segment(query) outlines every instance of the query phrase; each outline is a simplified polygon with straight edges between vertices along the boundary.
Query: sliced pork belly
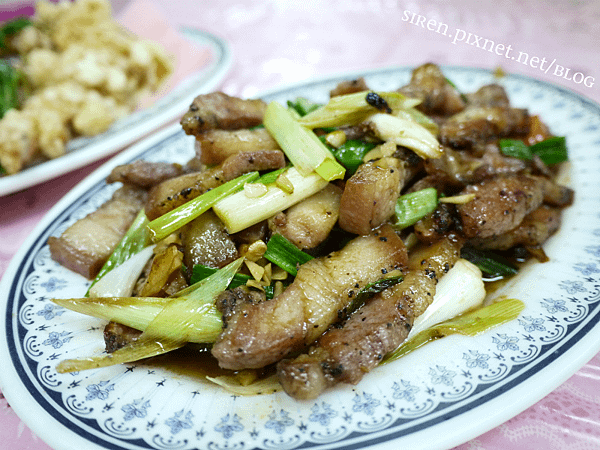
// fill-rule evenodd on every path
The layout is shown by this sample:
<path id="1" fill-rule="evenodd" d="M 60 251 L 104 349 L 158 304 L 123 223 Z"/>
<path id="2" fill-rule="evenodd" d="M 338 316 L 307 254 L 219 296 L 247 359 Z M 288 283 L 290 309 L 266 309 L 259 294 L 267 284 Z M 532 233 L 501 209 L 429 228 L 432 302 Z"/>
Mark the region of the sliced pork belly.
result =
<path id="1" fill-rule="evenodd" d="M 212 165 L 219 164 L 232 155 L 242 152 L 248 152 L 264 150 L 276 150 L 280 147 L 265 128 L 258 128 L 256 129 L 224 130 L 218 129 L 207 131 L 198 135 L 196 144 L 200 157 L 200 161 L 205 164 Z"/>
<path id="2" fill-rule="evenodd" d="M 402 241 L 389 226 L 385 226 L 371 234 L 355 238 L 341 250 L 320 258 L 316 258 L 300 266 L 294 282 L 282 293 L 273 299 L 257 304 L 242 304 L 226 322 L 224 330 L 212 348 L 212 352 L 221 367 L 229 369 L 259 368 L 276 362 L 291 352 L 297 351 L 311 343 L 338 319 L 338 314 L 349 305 L 353 297 L 362 287 L 381 278 L 383 274 L 403 266 L 407 261 L 406 249 Z"/>
<path id="3" fill-rule="evenodd" d="M 357 234 L 367 234 L 373 229 L 381 225 L 393 215 L 397 199 L 404 184 L 406 173 L 402 162 L 392 157 L 386 157 L 378 160 L 362 164 L 346 183 L 341 199 L 339 218 L 339 226 L 346 231 Z"/>
<path id="4" fill-rule="evenodd" d="M 199 172 L 194 172 L 170 179 L 158 184 L 150 189 L 147 201 L 145 207 L 146 214 L 149 219 L 153 220 L 195 198 L 207 191 L 223 184 L 226 182 L 220 167 L 210 169 Z"/>
<path id="5" fill-rule="evenodd" d="M 510 106 L 510 101 L 504 88 L 497 84 L 491 84 L 483 86 L 473 93 L 467 95 L 468 103 L 469 107 L 478 106 L 509 108 Z"/>
<path id="6" fill-rule="evenodd" d="M 370 90 L 364 78 L 362 77 L 356 79 L 350 80 L 346 80 L 339 83 L 334 89 L 330 91 L 330 97 L 332 97 L 366 91 Z"/>
<path id="7" fill-rule="evenodd" d="M 182 231 L 182 241 L 184 257 L 184 265 L 191 271 L 194 265 L 199 264 L 210 267 L 216 268 L 220 268 L 233 261 L 238 257 L 238 252 L 235 244 L 226 232 L 223 224 L 220 220 L 213 212 L 209 210 L 198 217 L 184 227 Z"/>
<path id="8" fill-rule="evenodd" d="M 365 374 L 378 365 L 384 356 L 398 347 L 406 338 L 411 330 L 414 318 L 421 314 L 431 302 L 435 294 L 437 282 L 452 267 L 459 257 L 461 243 L 456 240 L 445 239 L 432 246 L 424 249 L 411 256 L 405 279 L 400 283 L 387 289 L 371 298 L 340 327 L 332 327 L 319 338 L 309 351 L 293 360 L 282 360 L 277 367 L 278 378 L 287 394 L 297 399 L 314 399 L 327 388 L 341 382 L 355 384 L 359 382 Z"/>
<path id="9" fill-rule="evenodd" d="M 553 233 L 557 231 L 561 223 L 561 214 L 560 209 L 551 207 L 547 205 L 543 205 L 528 214 L 516 228 L 498 236 L 494 236 L 482 239 L 474 239 L 469 241 L 469 244 L 474 247 L 484 249 L 507 250 L 515 246 L 520 245 L 527 247 L 538 247 L 544 243 Z"/>
<path id="10" fill-rule="evenodd" d="M 445 145 L 457 148 L 470 147 L 509 135 L 523 135 L 529 131 L 530 121 L 528 113 L 526 109 L 479 106 L 466 108 L 467 109 L 451 117 L 441 125 L 439 133 L 440 142 Z"/>
<path id="11" fill-rule="evenodd" d="M 505 177 L 499 177 L 484 181 L 480 183 L 468 186 L 461 194 L 475 194 L 475 198 L 471 201 L 457 207 L 462 223 L 462 233 L 469 238 L 487 238 L 503 234 L 517 227 L 528 213 L 536 209 L 542 204 L 543 198 L 542 182 L 537 179 L 523 175 L 514 175 Z"/>
<path id="12" fill-rule="evenodd" d="M 193 101 L 187 113 L 185 113 L 181 120 L 181 124 L 186 134 L 196 136 L 208 130 L 217 129 L 222 129 L 226 130 L 247 128 L 258 125 L 262 122 L 263 117 L 266 107 L 266 103 L 260 99 L 254 100 L 246 100 L 229 96 L 221 92 L 215 92 L 197 96 Z"/>
<path id="13" fill-rule="evenodd" d="M 253 171 L 257 171 L 274 170 L 282 168 L 286 165 L 285 156 L 281 150 L 255 150 L 252 151 L 237 153 L 230 156 L 223 162 L 221 167 L 226 181 L 232 180 L 246 173 Z"/>
<path id="14" fill-rule="evenodd" d="M 149 188 L 166 180 L 172 178 L 185 174 L 185 169 L 179 164 L 159 162 L 150 162 L 141 160 L 137 160 L 132 163 L 115 167 L 105 181 L 108 183 L 120 182 L 144 188 Z"/>
<path id="15" fill-rule="evenodd" d="M 301 202 L 291 207 L 286 211 L 279 214 L 273 219 L 274 232 L 281 234 L 302 250 L 314 248 L 325 240 L 338 220 L 342 190 L 333 184 L 329 184 L 321 191 Z"/>
<path id="16" fill-rule="evenodd" d="M 455 114 L 464 109 L 465 103 L 459 92 L 450 84 L 438 66 L 428 63 L 416 68 L 412 73 L 411 80 L 409 84 L 401 88 L 399 91 L 409 97 L 421 99 L 422 103 L 416 107 L 427 115 L 441 115 L 445 116 Z"/>
<path id="17" fill-rule="evenodd" d="M 52 259 L 71 270 L 91 279 L 95 277 L 125 233 L 130 226 L 139 211 L 143 208 L 147 193 L 144 189 L 128 186 L 123 186 L 114 193 L 112 198 L 95 211 L 74 223 L 58 237 L 51 236 L 48 241 Z"/>

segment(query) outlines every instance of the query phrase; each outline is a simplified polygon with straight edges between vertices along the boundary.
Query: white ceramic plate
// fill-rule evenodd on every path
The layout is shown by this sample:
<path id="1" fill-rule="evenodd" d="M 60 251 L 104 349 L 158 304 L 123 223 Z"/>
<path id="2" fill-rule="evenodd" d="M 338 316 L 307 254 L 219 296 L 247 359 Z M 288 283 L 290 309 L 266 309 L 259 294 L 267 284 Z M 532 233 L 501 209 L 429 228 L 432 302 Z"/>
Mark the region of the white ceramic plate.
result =
<path id="1" fill-rule="evenodd" d="M 68 143 L 67 152 L 64 156 L 35 165 L 16 174 L 0 178 L 0 197 L 49 180 L 99 160 L 122 149 L 163 125 L 168 123 L 184 113 L 195 96 L 212 91 L 219 83 L 231 67 L 232 55 L 228 44 L 220 38 L 204 31 L 188 28 L 181 28 L 182 35 L 201 48 L 208 48 L 211 54 L 211 58 L 208 64 L 179 83 L 173 90 L 149 107 L 133 113 L 125 118 L 116 122 L 105 133 L 89 138 L 76 138 Z"/>
<path id="2" fill-rule="evenodd" d="M 184 135 L 176 125 L 123 152 L 86 179 L 49 212 L 11 262 L 0 288 L 2 341 L 0 349 L 2 391 L 21 418 L 43 439 L 58 449 L 281 449 L 304 448 L 436 449 L 453 447 L 489 430 L 533 404 L 563 382 L 600 349 L 600 214 L 599 210 L 600 106 L 564 89 L 524 77 L 508 76 L 501 81 L 516 106 L 529 107 L 532 113 L 539 113 L 557 135 L 567 135 L 572 165 L 570 184 L 576 191 L 576 203 L 565 211 L 562 228 L 545 246 L 551 262 L 532 266 L 498 293 L 522 299 L 527 305 L 519 319 L 475 338 L 453 336 L 437 341 L 402 359 L 372 371 L 356 386 L 338 386 L 314 401 L 296 402 L 282 393 L 250 397 L 233 396 L 206 382 L 157 367 L 133 364 L 71 374 L 56 374 L 54 367 L 61 359 L 89 355 L 102 350 L 102 322 L 55 306 L 48 298 L 82 296 L 88 282 L 51 261 L 46 241 L 105 201 L 116 187 L 103 184 L 112 166 L 138 159 L 184 162 L 193 152 L 193 138 Z M 338 80 L 358 76 L 354 73 L 269 92 L 263 98 L 283 101 L 301 95 L 322 102 Z M 447 67 L 444 72 L 465 92 L 494 80 L 487 70 Z M 393 89 L 409 81 L 410 69 L 394 68 L 364 74 L 371 88 Z"/>

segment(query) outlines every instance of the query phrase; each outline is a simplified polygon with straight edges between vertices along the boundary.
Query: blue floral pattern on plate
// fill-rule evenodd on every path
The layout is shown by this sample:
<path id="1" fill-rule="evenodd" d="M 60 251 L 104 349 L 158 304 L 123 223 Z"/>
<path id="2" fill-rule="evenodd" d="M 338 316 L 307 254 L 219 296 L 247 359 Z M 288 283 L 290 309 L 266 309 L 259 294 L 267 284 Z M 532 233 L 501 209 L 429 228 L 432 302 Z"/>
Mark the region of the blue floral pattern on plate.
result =
<path id="1" fill-rule="evenodd" d="M 313 402 L 297 402 L 280 393 L 248 397 L 235 396 L 201 379 L 140 363 L 70 374 L 59 374 L 53 369 L 59 360 L 101 352 L 103 322 L 55 306 L 49 298 L 82 296 L 89 282 L 51 261 L 46 241 L 50 235 L 58 235 L 76 220 L 97 208 L 117 188 L 103 183 L 106 170 L 79 188 L 38 232 L 14 266 L 13 276 L 4 284 L 5 340 L 2 346 L 20 387 L 27 390 L 35 409 L 68 426 L 71 434 L 90 443 L 90 448 L 134 449 L 228 449 L 361 448 L 388 443 L 390 448 L 409 445 L 415 449 L 455 445 L 506 420 L 500 407 L 507 407 L 516 414 L 559 384 L 598 350 L 600 290 L 600 217 L 596 211 L 599 201 L 600 107 L 566 90 L 538 81 L 512 75 L 496 81 L 488 71 L 448 66 L 445 73 L 462 91 L 472 91 L 482 84 L 497 81 L 505 86 L 514 104 L 541 115 L 556 135 L 567 135 L 571 164 L 568 182 L 576 191 L 576 203 L 565 212 L 562 228 L 545 246 L 550 262 L 527 266 L 521 275 L 493 295 L 520 298 L 528 305 L 517 320 L 474 338 L 454 336 L 436 342 L 393 363 L 387 364 L 368 374 L 358 386 L 338 386 Z M 265 94 L 263 98 L 283 101 L 300 96 L 323 102 L 338 81 L 363 74 L 373 89 L 394 89 L 408 81 L 410 69 L 394 68 L 359 74 L 352 74 L 298 85 Z M 119 158 L 119 164 L 140 157 L 148 160 L 185 162 L 193 153 L 193 139 L 174 128 Z M 40 435 L 48 437 L 32 420 L 25 419 Z"/>

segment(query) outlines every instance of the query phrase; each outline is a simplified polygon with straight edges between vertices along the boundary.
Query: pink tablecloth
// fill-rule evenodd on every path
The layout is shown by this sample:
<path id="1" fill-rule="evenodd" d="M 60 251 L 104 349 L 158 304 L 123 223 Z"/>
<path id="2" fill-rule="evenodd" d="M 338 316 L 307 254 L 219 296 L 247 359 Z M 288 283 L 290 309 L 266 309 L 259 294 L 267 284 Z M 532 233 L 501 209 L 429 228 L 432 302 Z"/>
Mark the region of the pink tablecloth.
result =
<path id="1" fill-rule="evenodd" d="M 252 96 L 267 88 L 324 74 L 395 65 L 416 65 L 428 61 L 451 65 L 465 65 L 492 68 L 500 66 L 507 72 L 524 74 L 563 86 L 600 103 L 600 70 L 598 66 L 600 35 L 600 3 L 593 0 L 566 1 L 558 0 L 498 0 L 492 3 L 469 0 L 417 2 L 408 0 L 305 0 L 301 2 L 234 0 L 211 2 L 180 0 L 166 2 L 151 0 L 171 24 L 193 26 L 216 34 L 228 40 L 234 52 L 234 65 L 220 88 L 231 95 Z M 599 354 L 565 383 L 545 398 L 508 422 L 463 445 L 459 449 L 511 450 L 524 449 L 585 449 L 600 448 L 600 356 Z M 100 163 L 88 167 L 33 188 L 0 199 L 0 275 L 4 272 L 12 256 L 47 210 Z M 0 447 L 39 450 L 48 448 L 21 422 L 1 398 Z M 114 1 L 115 10 L 120 11 L 129 3 L 123 0 Z"/>

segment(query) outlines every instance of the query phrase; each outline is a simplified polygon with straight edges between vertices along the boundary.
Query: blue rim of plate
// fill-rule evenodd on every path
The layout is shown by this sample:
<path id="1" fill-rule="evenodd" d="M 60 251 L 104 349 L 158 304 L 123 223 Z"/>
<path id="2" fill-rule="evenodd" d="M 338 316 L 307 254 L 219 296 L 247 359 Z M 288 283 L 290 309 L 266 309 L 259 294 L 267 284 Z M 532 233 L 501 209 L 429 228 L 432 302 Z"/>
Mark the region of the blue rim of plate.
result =
<path id="1" fill-rule="evenodd" d="M 409 438 L 423 437 L 423 433 L 432 432 L 425 448 L 446 448 L 449 444 L 457 445 L 499 424 L 529 406 L 555 388 L 589 359 L 600 349 L 600 342 L 589 342 L 591 336 L 600 333 L 598 307 L 600 303 L 600 286 L 596 262 L 600 267 L 600 224 L 593 228 L 600 216 L 585 209 L 585 205 L 597 203 L 599 195 L 577 189 L 573 214 L 569 217 L 567 233 L 584 226 L 590 241 L 581 248 L 586 259 L 573 263 L 569 274 L 571 278 L 556 285 L 560 291 L 542 300 L 548 318 L 529 317 L 524 313 L 513 325 L 524 331 L 511 331 L 526 343 L 523 351 L 511 353 L 513 364 L 499 364 L 489 375 L 471 383 L 471 388 L 466 393 L 450 392 L 446 401 L 439 401 L 424 415 L 405 416 L 388 414 L 390 419 L 378 427 L 374 418 L 372 427 L 357 428 L 357 422 L 351 422 L 354 428 L 339 438 L 317 440 L 305 435 L 285 448 L 362 448 L 381 445 L 401 445 Z M 64 406 L 64 393 L 52 388 L 58 381 L 51 369 L 40 372 L 40 362 L 28 357 L 26 348 L 28 335 L 25 291 L 27 279 L 34 271 L 34 262 L 44 248 L 47 238 L 78 209 L 105 188 L 102 172 L 118 161 L 111 161 L 91 177 L 95 184 L 54 208 L 20 252 L 11 265 L 16 276 L 3 280 L 3 292 L 6 292 L 5 333 L 12 366 L 34 402 L 55 420 L 79 436 L 103 448 L 172 448 L 168 446 L 152 445 L 144 439 L 120 440 L 106 433 L 95 419 L 86 419 Z M 589 135 L 587 144 L 600 144 L 600 106 L 565 89 L 540 81 L 514 75 L 506 78 L 510 97 L 512 90 L 540 88 L 541 96 L 552 94 L 549 102 L 561 102 L 585 119 L 586 113 L 594 119 L 584 129 Z M 389 68 L 375 71 L 335 76 L 272 91 L 261 96 L 266 99 L 289 99 L 336 83 L 341 80 L 364 74 L 367 79 L 409 73 L 410 68 Z M 442 437 L 432 437 L 441 430 L 449 431 L 463 417 L 476 417 L 478 407 L 503 402 L 502 398 L 516 393 L 524 394 L 503 412 L 496 412 L 472 429 Z M 144 142 L 119 157 L 118 163 L 124 163 L 160 151 L 161 146 L 170 146 L 174 140 L 185 139 L 182 132 L 176 126 L 152 138 L 150 145 Z M 470 75 L 477 79 L 487 79 L 490 73 L 486 70 L 456 67 L 444 67 L 452 76 L 459 76 L 466 91 Z M 255 442 L 238 441 L 228 438 L 218 442 L 201 442 L 217 448 L 275 448 Z M 368 374 L 352 395 L 361 400 L 373 400 L 374 394 L 357 394 L 375 373 Z M 579 150 L 574 155 L 574 167 L 590 159 Z M 541 338 L 533 338 L 542 326 L 557 326 Z M 317 400 L 309 409 L 324 413 L 327 408 Z M 531 385 L 543 377 L 551 381 L 531 390 Z M 588 187 L 590 180 L 581 181 L 576 176 L 573 182 L 581 187 Z M 488 336 L 493 343 L 502 333 L 492 330 Z M 576 216 L 592 214 L 593 220 L 577 221 Z M 27 422 L 42 437 L 48 439 L 44 432 Z M 385 396 L 381 396 L 377 408 L 382 409 Z M 587 168 L 577 168 L 577 174 L 589 172 Z M 590 163 L 598 164 L 598 153 Z M 11 397 L 9 388 L 9 402 L 20 402 Z M 536 98 L 536 92 L 529 92 L 528 96 Z M 192 444 L 180 448 L 197 448 Z M 549 365 L 553 373 L 548 377 Z M 388 408 L 392 411 L 389 395 Z"/>

